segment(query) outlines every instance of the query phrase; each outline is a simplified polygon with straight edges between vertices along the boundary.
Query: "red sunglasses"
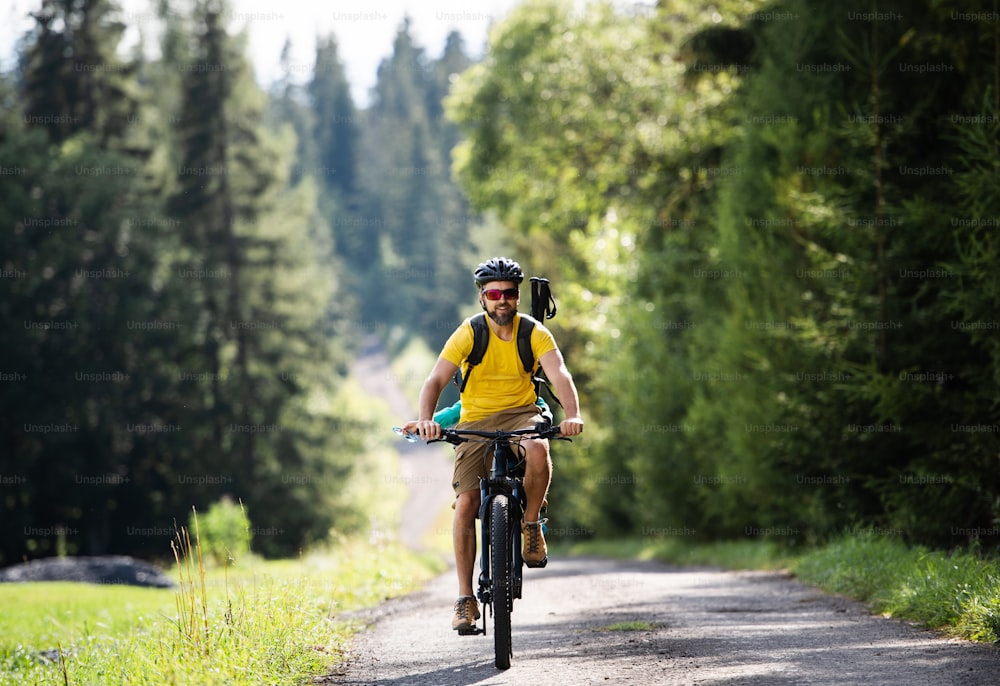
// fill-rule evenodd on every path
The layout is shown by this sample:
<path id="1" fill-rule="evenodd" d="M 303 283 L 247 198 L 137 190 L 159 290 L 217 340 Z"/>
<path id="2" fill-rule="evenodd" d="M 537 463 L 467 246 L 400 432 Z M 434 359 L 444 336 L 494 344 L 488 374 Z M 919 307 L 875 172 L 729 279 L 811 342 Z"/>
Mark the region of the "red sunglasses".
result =
<path id="1" fill-rule="evenodd" d="M 519 296 L 519 289 L 515 288 L 510 288 L 506 289 L 490 289 L 481 291 L 486 298 L 491 301 L 496 301 L 504 297 L 509 300 L 516 300 Z"/>

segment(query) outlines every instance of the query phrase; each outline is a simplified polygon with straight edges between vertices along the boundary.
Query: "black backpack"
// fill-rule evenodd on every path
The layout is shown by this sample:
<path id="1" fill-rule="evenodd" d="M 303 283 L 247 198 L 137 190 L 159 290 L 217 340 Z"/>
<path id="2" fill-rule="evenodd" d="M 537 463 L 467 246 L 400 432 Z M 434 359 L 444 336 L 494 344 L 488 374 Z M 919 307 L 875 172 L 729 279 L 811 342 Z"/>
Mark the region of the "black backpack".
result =
<path id="1" fill-rule="evenodd" d="M 556 303 L 550 292 L 549 280 L 537 277 L 531 277 L 531 316 L 521 314 L 516 343 L 518 353 L 524 369 L 532 377 L 535 384 L 536 395 L 540 396 L 543 385 L 556 404 L 561 404 L 544 377 L 544 373 L 539 369 L 536 376 L 536 362 L 531 347 L 531 335 L 536 323 L 541 320 L 553 318 L 557 312 Z M 464 391 L 469 377 L 474 367 L 481 363 L 488 346 L 490 332 L 485 313 L 479 313 L 470 319 L 474 335 L 473 349 L 466 359 L 466 372 L 464 376 L 460 367 L 455 374 L 455 383 L 461 395 Z"/>

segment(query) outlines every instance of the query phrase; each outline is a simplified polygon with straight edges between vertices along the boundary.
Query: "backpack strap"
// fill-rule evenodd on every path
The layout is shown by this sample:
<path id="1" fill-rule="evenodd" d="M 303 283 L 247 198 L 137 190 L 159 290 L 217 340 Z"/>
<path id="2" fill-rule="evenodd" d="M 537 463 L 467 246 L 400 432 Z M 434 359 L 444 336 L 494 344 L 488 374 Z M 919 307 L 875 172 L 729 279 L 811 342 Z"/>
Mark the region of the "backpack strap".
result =
<path id="1" fill-rule="evenodd" d="M 521 315 L 518 330 L 516 343 L 518 353 L 524 369 L 529 375 L 533 375 L 535 370 L 535 360 L 531 346 L 531 336 L 536 323 L 535 319 L 526 315 Z"/>
<path id="2" fill-rule="evenodd" d="M 548 394 L 555 403 L 561 407 L 561 402 L 552 388 L 542 369 L 538 368 L 536 376 L 536 363 L 531 346 L 531 333 L 538 322 L 535 318 L 525 315 L 521 315 L 521 322 L 519 327 L 517 344 L 518 352 L 525 370 L 532 378 L 537 396 L 542 398 L 542 389 L 548 390 Z"/>
<path id="3" fill-rule="evenodd" d="M 466 359 L 466 371 L 463 376 L 461 367 L 455 372 L 455 383 L 461 395 L 464 391 L 473 367 L 481 363 L 488 345 L 490 332 L 485 313 L 480 313 L 470 318 L 469 322 L 473 330 L 473 347 Z"/>
<path id="4" fill-rule="evenodd" d="M 542 387 L 546 389 L 555 403 L 561 406 L 561 403 L 551 387 L 542 370 L 538 368 L 536 376 L 536 361 L 531 346 L 531 335 L 537 321 L 533 318 L 522 314 L 517 337 L 517 343 L 518 353 L 525 371 L 531 376 L 536 395 L 539 399 L 542 395 Z"/>

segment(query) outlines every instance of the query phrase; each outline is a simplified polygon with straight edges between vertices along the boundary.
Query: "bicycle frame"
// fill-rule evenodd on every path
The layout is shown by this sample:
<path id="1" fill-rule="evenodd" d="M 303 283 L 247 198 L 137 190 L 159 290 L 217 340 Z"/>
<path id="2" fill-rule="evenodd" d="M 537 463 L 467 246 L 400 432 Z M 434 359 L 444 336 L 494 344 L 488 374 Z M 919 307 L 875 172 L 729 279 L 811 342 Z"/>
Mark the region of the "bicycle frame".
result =
<path id="1" fill-rule="evenodd" d="M 480 478 L 480 490 L 481 502 L 479 513 L 481 535 L 480 570 L 478 596 L 480 601 L 492 607 L 493 597 L 492 591 L 494 580 L 490 578 L 491 540 L 490 533 L 492 504 L 497 495 L 506 495 L 511 503 L 517 506 L 511 511 L 516 516 L 511 520 L 512 532 L 511 542 L 513 563 L 511 569 L 512 597 L 519 600 L 521 596 L 524 564 L 521 551 L 521 542 L 520 523 L 527 505 L 527 498 L 521 477 L 508 474 L 508 466 L 518 460 L 510 441 L 498 438 L 492 442 L 493 454 L 492 467 L 488 476 Z"/>

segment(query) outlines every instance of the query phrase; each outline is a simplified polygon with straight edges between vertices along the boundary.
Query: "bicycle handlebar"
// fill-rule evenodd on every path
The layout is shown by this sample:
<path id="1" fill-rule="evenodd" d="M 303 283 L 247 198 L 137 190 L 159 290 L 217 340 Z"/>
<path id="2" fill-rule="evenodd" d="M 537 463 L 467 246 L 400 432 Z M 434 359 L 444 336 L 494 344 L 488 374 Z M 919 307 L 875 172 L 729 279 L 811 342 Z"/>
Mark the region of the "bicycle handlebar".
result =
<path id="1" fill-rule="evenodd" d="M 540 423 L 533 428 L 510 431 L 499 430 L 484 431 L 447 428 L 441 429 L 441 437 L 427 441 L 428 444 L 436 442 L 446 442 L 456 445 L 476 439 L 506 439 L 527 437 L 541 439 L 554 439 L 570 441 L 572 439 L 560 435 L 560 429 L 558 425 L 550 425 L 546 427 L 544 423 Z M 405 432 L 399 427 L 394 427 L 393 430 L 411 442 L 416 442 L 419 438 L 417 434 L 410 434 Z"/>
<path id="2" fill-rule="evenodd" d="M 506 439 L 524 437 L 543 439 L 554 438 L 570 439 L 560 436 L 560 430 L 558 425 L 551 425 L 541 428 L 545 424 L 540 424 L 533 428 L 509 431 L 500 430 L 488 431 L 469 430 L 450 428 L 442 429 L 441 438 L 433 439 L 427 443 L 442 441 L 454 444 L 470 441 L 475 438 L 494 439 Z"/>

